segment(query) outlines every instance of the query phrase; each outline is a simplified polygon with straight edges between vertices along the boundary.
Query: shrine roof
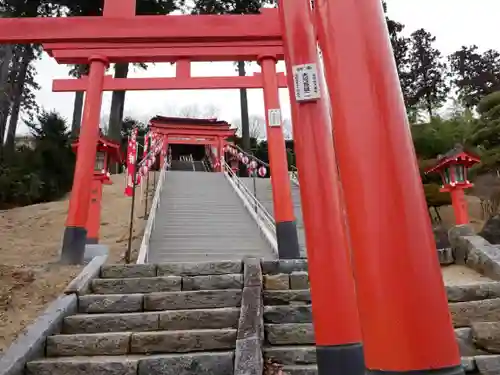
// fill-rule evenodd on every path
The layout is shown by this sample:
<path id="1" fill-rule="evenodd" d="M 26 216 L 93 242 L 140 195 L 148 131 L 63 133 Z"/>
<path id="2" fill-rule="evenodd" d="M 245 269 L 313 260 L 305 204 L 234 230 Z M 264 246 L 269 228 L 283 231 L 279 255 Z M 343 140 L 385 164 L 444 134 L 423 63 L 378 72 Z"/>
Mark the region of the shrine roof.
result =
<path id="1" fill-rule="evenodd" d="M 462 164 L 468 167 L 480 162 L 480 158 L 476 154 L 468 150 L 462 145 L 458 143 L 455 147 L 443 155 L 439 155 L 437 159 L 435 164 L 426 170 L 426 174 L 446 167 L 450 164 L 455 163 L 458 161 Z"/>
<path id="2" fill-rule="evenodd" d="M 208 118 L 204 119 L 198 118 L 173 117 L 156 116 L 149 121 L 155 123 L 155 126 L 161 126 L 162 124 L 167 125 L 188 125 L 211 126 L 222 126 L 226 127 L 231 125 L 227 122 L 222 120 L 218 120 L 217 118 Z"/>

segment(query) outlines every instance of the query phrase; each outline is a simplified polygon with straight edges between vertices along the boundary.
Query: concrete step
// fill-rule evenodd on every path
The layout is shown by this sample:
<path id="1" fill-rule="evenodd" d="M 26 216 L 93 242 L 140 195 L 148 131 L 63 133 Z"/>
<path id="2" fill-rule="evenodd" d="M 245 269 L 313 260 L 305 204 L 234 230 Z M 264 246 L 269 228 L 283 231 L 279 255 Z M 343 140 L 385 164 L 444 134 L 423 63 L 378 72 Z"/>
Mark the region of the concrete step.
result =
<path id="1" fill-rule="evenodd" d="M 468 327 L 477 322 L 496 322 L 500 321 L 500 298 L 493 299 L 490 299 L 474 301 L 451 303 L 449 305 L 452 321 L 455 328 Z"/>
<path id="2" fill-rule="evenodd" d="M 223 329 L 172 330 L 167 331 L 104 333 L 55 335 L 47 338 L 47 357 L 75 356 L 117 355 L 138 354 L 181 353 L 202 351 L 235 349 L 237 329 Z"/>
<path id="3" fill-rule="evenodd" d="M 220 290 L 186 291 L 181 293 L 175 292 L 170 292 L 143 294 L 84 295 L 79 297 L 79 311 L 82 313 L 119 313 L 168 310 L 207 309 L 222 307 L 236 307 L 240 306 L 241 300 L 241 290 L 237 289 L 229 289 L 225 290 Z"/>
<path id="4" fill-rule="evenodd" d="M 202 254 L 198 253 L 188 254 L 181 252 L 161 252 L 163 253 L 155 252 L 148 255 L 148 261 L 151 263 L 171 261 L 174 262 L 180 262 L 184 261 L 193 262 L 198 261 L 200 262 L 226 260 L 225 261 L 237 260 L 241 261 L 244 257 L 240 254 L 235 254 L 232 252 L 222 252 L 213 250 L 215 252 L 206 252 Z M 256 253 L 252 253 L 252 257 L 260 257 L 264 258 L 268 260 L 275 257 L 266 252 L 261 255 Z"/>
<path id="5" fill-rule="evenodd" d="M 286 346 L 264 347 L 263 352 L 264 358 L 269 359 L 273 359 L 277 362 L 284 365 L 307 365 L 316 364 L 316 351 L 315 346 L 311 345 L 305 346 L 301 346 L 296 345 L 292 346 Z"/>
<path id="6" fill-rule="evenodd" d="M 221 307 L 212 309 L 199 309 L 160 311 L 154 312 L 119 313 L 79 314 L 66 317 L 63 324 L 63 334 L 91 333 L 122 332 L 134 332 L 164 330 L 185 330 L 209 328 L 211 329 L 236 328 L 240 312 L 239 308 L 227 308 Z"/>
<path id="7" fill-rule="evenodd" d="M 242 274 L 229 274 L 225 275 L 186 276 L 183 277 L 177 276 L 150 277 L 110 279 L 112 278 L 100 279 L 92 280 L 92 290 L 98 294 L 124 294 L 143 293 L 181 291 L 181 286 L 184 291 L 199 290 L 230 289 L 237 289 L 242 288 L 243 278 Z"/>

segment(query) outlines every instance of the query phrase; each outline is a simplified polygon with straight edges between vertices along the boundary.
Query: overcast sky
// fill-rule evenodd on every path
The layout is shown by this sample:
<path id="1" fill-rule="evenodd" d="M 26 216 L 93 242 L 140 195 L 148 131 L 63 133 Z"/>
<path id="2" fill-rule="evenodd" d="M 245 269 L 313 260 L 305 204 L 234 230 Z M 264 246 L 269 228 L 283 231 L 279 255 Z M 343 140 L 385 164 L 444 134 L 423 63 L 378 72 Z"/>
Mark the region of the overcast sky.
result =
<path id="1" fill-rule="evenodd" d="M 500 0 L 387 0 L 390 17 L 406 25 L 405 32 L 409 34 L 419 28 L 425 28 L 437 37 L 437 47 L 445 54 L 452 53 L 463 45 L 477 44 L 482 50 L 493 48 L 500 50 L 500 40 L 495 22 L 500 12 Z M 170 115 L 174 114 L 176 108 L 188 106 L 194 104 L 201 106 L 214 106 L 220 109 L 219 118 L 229 121 L 239 118 L 239 95 L 237 90 L 206 90 L 204 91 L 165 91 L 131 92 L 127 93 L 125 114 L 144 120 L 159 114 Z M 37 64 L 38 80 L 42 87 L 37 96 L 39 104 L 46 109 L 55 109 L 70 121 L 72 116 L 74 93 L 52 93 L 51 88 L 53 78 L 66 78 L 69 69 L 46 56 Z M 227 76 L 236 75 L 233 63 L 194 63 L 192 70 L 194 76 Z M 148 77 L 174 76 L 174 68 L 168 64 L 158 64 L 143 72 L 136 71 L 129 75 L 133 77 Z M 251 114 L 264 115 L 263 99 L 261 90 L 249 90 L 249 105 Z M 287 90 L 283 88 L 280 93 L 284 118 L 291 116 Z M 111 93 L 104 93 L 102 116 L 104 119 L 109 112 L 111 103 Z M 261 70 L 255 63 L 249 68 L 252 72 Z M 278 71 L 284 71 L 284 64 L 278 64 Z M 21 125 L 19 132 L 26 133 L 26 128 Z"/>

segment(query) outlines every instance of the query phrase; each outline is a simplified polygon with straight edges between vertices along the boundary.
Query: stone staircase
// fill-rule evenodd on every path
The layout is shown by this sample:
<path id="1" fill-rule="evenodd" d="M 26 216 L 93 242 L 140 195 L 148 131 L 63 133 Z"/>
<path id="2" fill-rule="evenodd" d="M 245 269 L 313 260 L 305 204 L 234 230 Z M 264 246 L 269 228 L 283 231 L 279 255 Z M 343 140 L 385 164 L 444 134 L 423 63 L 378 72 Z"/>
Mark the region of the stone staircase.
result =
<path id="1" fill-rule="evenodd" d="M 237 337 L 243 284 L 243 262 L 220 262 L 215 263 L 185 263 L 103 266 L 99 278 L 92 280 L 90 293 L 78 296 L 78 314 L 65 317 L 60 333 L 47 338 L 45 348 L 46 358 L 29 362 L 26 367 L 26 375 L 180 375 L 207 374 L 234 375 L 234 355 Z"/>
<path id="2" fill-rule="evenodd" d="M 264 306 L 264 325 L 265 329 L 264 358 L 282 364 L 284 373 L 288 375 L 317 375 L 314 333 L 312 324 L 311 301 L 308 281 L 307 264 L 305 260 L 263 262 L 264 284 L 263 298 Z M 449 305 L 457 339 L 461 352 L 463 365 L 468 373 L 478 373 L 486 375 L 495 375 L 500 374 L 500 350 L 500 282 L 447 287 Z"/>

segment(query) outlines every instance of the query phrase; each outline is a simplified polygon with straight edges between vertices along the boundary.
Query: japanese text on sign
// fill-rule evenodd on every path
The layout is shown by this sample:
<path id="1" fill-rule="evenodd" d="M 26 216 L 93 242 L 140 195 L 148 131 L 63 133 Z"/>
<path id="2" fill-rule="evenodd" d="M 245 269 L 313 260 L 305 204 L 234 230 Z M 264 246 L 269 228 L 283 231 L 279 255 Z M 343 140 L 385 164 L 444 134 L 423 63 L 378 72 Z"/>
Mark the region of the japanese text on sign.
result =
<path id="1" fill-rule="evenodd" d="M 277 127 L 281 126 L 281 110 L 279 109 L 269 109 L 268 114 L 268 119 L 270 128 L 271 127 Z"/>
<path id="2" fill-rule="evenodd" d="M 319 80 L 317 64 L 306 64 L 293 66 L 293 72 L 295 91 L 296 102 L 314 101 L 321 98 L 321 93 L 319 85 Z"/>

